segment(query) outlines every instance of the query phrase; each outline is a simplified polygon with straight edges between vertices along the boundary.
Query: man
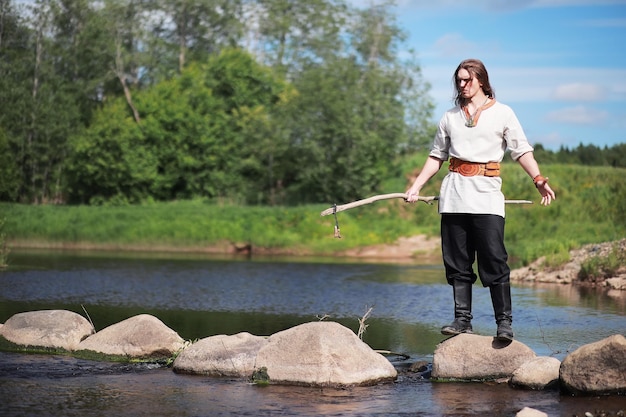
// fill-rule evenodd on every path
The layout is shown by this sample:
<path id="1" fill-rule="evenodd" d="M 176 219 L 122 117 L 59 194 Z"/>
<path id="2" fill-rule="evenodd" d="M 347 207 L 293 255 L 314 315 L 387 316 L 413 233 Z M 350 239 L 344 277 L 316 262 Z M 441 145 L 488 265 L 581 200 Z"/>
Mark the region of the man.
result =
<path id="1" fill-rule="evenodd" d="M 501 340 L 513 341 L 511 296 L 508 257 L 504 244 L 505 204 L 501 189 L 500 164 L 508 147 L 512 156 L 532 179 L 542 197 L 541 204 L 547 206 L 557 197 L 548 184 L 548 179 L 542 176 L 530 145 L 518 120 L 511 108 L 496 101 L 484 63 L 476 59 L 468 59 L 460 63 L 453 76 L 456 93 L 455 107 L 445 112 L 441 120 L 429 155 L 420 173 L 405 195 L 408 202 L 418 201 L 419 193 L 427 181 L 438 172 L 444 162 L 450 158 L 449 172 L 442 182 L 439 201 L 441 225 L 442 251 L 447 280 L 453 289 L 455 319 L 440 330 L 445 336 L 472 332 L 472 285 L 478 279 L 472 268 L 476 258 L 478 262 L 478 275 L 484 287 L 489 287 L 497 326 L 496 337 Z"/>

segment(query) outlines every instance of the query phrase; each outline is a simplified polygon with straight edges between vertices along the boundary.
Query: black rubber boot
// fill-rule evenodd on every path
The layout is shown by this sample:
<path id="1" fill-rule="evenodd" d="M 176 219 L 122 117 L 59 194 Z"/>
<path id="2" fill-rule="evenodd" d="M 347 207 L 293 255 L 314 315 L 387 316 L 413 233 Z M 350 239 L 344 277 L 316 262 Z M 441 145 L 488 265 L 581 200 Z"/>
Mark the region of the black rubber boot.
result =
<path id="1" fill-rule="evenodd" d="M 450 324 L 443 327 L 442 326 L 441 333 L 445 335 L 457 335 L 463 333 L 473 333 L 471 322 L 473 317 L 471 313 L 472 305 L 472 284 L 473 283 L 455 280 L 452 285 L 455 305 L 455 320 Z"/>
<path id="2" fill-rule="evenodd" d="M 490 286 L 490 289 L 497 329 L 496 339 L 503 341 L 512 341 L 514 338 L 514 333 L 512 329 L 512 308 L 510 283 L 506 283 Z"/>

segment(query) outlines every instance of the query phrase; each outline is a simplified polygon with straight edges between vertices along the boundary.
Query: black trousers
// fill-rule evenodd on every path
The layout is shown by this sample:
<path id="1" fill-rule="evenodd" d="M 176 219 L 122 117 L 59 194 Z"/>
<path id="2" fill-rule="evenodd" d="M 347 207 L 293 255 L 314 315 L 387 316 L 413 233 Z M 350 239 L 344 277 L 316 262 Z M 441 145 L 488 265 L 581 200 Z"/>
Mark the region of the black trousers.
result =
<path id="1" fill-rule="evenodd" d="M 504 243 L 504 230 L 505 220 L 502 216 L 479 214 L 442 214 L 441 222 L 442 251 L 447 281 L 451 285 L 455 280 L 474 283 L 478 276 L 474 273 L 473 264 L 477 258 L 478 275 L 484 287 L 510 282 L 510 269 L 507 262 L 508 256 Z"/>

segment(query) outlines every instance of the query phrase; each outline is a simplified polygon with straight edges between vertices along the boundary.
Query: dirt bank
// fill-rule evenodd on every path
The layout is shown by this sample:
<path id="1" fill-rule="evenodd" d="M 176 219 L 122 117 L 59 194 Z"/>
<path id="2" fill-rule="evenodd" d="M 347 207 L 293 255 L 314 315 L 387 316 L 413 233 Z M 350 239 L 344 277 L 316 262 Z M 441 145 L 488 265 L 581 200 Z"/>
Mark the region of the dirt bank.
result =
<path id="1" fill-rule="evenodd" d="M 626 238 L 619 241 L 585 245 L 581 248 L 569 251 L 570 259 L 567 263 L 557 267 L 546 266 L 545 257 L 541 257 L 526 267 L 514 270 L 511 274 L 511 280 L 528 283 L 548 283 L 571 284 L 593 287 L 605 287 L 618 290 L 626 290 L 626 264 L 622 263 L 616 271 L 608 276 L 595 277 L 590 279 L 581 279 L 579 275 L 583 263 L 593 257 L 600 259 L 605 259 L 612 253 L 620 259 L 626 259 Z"/>
<path id="2" fill-rule="evenodd" d="M 425 235 L 419 235 L 408 237 L 402 237 L 396 242 L 392 244 L 376 245 L 344 251 L 338 254 L 341 256 L 363 258 L 375 260 L 378 259 L 403 263 L 406 262 L 414 262 L 418 261 L 427 263 L 434 262 L 441 262 L 441 241 L 439 237 L 429 237 Z"/>
<path id="3" fill-rule="evenodd" d="M 545 257 L 540 258 L 526 267 L 516 269 L 511 272 L 512 281 L 527 283 L 541 283 L 570 284 L 619 290 L 626 290 L 626 264 L 621 265 L 613 275 L 583 280 L 579 278 L 582 264 L 592 257 L 605 258 L 617 248 L 617 256 L 622 259 L 626 258 L 626 238 L 619 241 L 585 245 L 579 249 L 570 251 L 570 260 L 565 264 L 558 266 L 546 266 Z M 399 239 L 396 243 L 388 245 L 379 245 L 351 250 L 341 253 L 342 256 L 375 259 L 398 262 L 441 262 L 440 239 L 421 235 Z"/>

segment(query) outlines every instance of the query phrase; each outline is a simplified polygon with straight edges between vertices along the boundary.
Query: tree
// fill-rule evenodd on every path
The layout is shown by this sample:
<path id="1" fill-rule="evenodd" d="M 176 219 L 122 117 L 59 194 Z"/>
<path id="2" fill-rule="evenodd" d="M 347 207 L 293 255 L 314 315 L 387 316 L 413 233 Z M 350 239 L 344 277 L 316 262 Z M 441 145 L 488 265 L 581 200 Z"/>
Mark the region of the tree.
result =
<path id="1" fill-rule="evenodd" d="M 19 171 L 17 167 L 11 151 L 9 142 L 5 133 L 1 128 L 0 130 L 0 201 L 14 201 L 17 199 L 20 186 L 19 175 Z"/>
<path id="2" fill-rule="evenodd" d="M 29 46 L 30 32 L 20 17 L 12 2 L 5 0 L 0 0 L 0 105 L 2 109 L 0 113 L 0 124 L 3 128 L 2 134 L 4 157 L 8 161 L 14 161 L 17 178 L 17 193 L 3 191 L 1 198 L 11 200 L 22 198 L 26 187 L 22 185 L 28 178 L 26 169 L 22 165 L 26 149 L 25 132 L 26 116 L 29 112 L 30 105 L 29 92 L 29 74 L 32 60 Z M 5 184 L 2 188 L 13 188 Z"/>
<path id="3" fill-rule="evenodd" d="M 435 106 L 427 95 L 431 85 L 423 81 L 421 70 L 413 50 L 404 51 L 407 56 L 403 61 L 399 56 L 399 48 L 407 38 L 407 34 L 397 26 L 395 16 L 389 13 L 389 8 L 394 6 L 394 1 L 386 1 L 368 8 L 356 10 L 351 21 L 351 47 L 360 63 L 370 69 L 378 70 L 394 84 L 383 92 L 375 101 L 380 105 L 386 102 L 385 94 L 398 94 L 403 114 L 405 131 L 399 139 L 398 145 L 401 152 L 410 152 L 430 146 L 437 127 L 429 121 Z M 366 80 L 364 73 L 362 82 Z"/>
<path id="4" fill-rule="evenodd" d="M 109 30 L 112 48 L 112 57 L 109 63 L 109 68 L 118 80 L 128 106 L 131 110 L 136 123 L 141 123 L 141 117 L 133 101 L 132 88 L 140 86 L 141 78 L 140 70 L 147 59 L 147 53 L 140 48 L 146 38 L 145 30 L 146 26 L 144 20 L 148 18 L 143 0 L 105 0 L 102 15 Z"/>
<path id="5" fill-rule="evenodd" d="M 346 199 L 355 199 L 374 192 L 382 179 L 388 174 L 397 153 L 397 145 L 404 133 L 401 104 L 391 95 L 387 95 L 386 89 L 395 87 L 391 80 L 374 68 L 365 73 L 350 58 L 339 58 L 316 69 L 307 71 L 296 84 L 300 94 L 291 115 L 294 122 L 291 128 L 292 136 L 290 151 L 293 160 L 291 178 L 287 183 L 292 193 L 292 198 L 301 202 L 340 201 Z"/>
<path id="6" fill-rule="evenodd" d="M 65 153 L 65 145 L 68 132 L 76 122 L 75 117 L 78 112 L 62 78 L 57 72 L 55 64 L 59 61 L 52 35 L 56 32 L 53 22 L 56 9 L 56 2 L 39 0 L 21 7 L 29 10 L 20 17 L 17 12 L 3 4 L 3 29 L 0 65 L 0 93 L 4 105 L 0 118 L 8 139 L 8 148 L 18 168 L 20 183 L 17 199 L 39 203 L 62 200 L 62 163 Z"/>
<path id="7" fill-rule="evenodd" d="M 42 0 L 32 3 L 20 4 L 15 8 L 10 7 L 10 2 L 2 2 L 2 41 L 0 45 L 0 98 L 3 104 L 0 114 L 0 123 L 5 129 L 10 154 L 15 162 L 20 181 L 17 199 L 24 202 L 60 202 L 64 201 L 65 185 L 63 181 L 67 139 L 76 130 L 89 123 L 93 110 L 100 104 L 106 72 L 103 68 L 102 52 L 107 41 L 102 37 L 100 21 L 86 0 Z"/>
<path id="8" fill-rule="evenodd" d="M 344 0 L 312 0 L 308 1 L 274 0 L 251 0 L 248 4 L 248 24 L 247 31 L 253 39 L 248 44 L 248 48 L 262 62 L 283 74 L 289 79 L 295 79 L 309 64 L 321 62 L 328 57 L 335 55 L 342 42 L 341 36 L 348 10 Z"/>
<path id="9" fill-rule="evenodd" d="M 284 181 L 290 202 L 328 202 L 356 199 L 376 192 L 383 178 L 391 174 L 398 175 L 394 162 L 400 151 L 412 143 L 409 134 L 414 134 L 424 128 L 423 118 L 430 116 L 432 105 L 425 93 L 427 86 L 422 84 L 419 67 L 413 62 L 403 62 L 398 59 L 396 49 L 403 39 L 403 34 L 397 27 L 391 15 L 381 7 L 355 11 L 351 16 L 340 45 L 334 45 L 335 53 L 326 55 L 320 62 L 308 61 L 297 75 L 291 75 L 299 94 L 287 116 L 290 135 L 289 158 L 283 162 L 288 167 Z"/>
<path id="10" fill-rule="evenodd" d="M 603 152 L 606 156 L 607 163 L 611 166 L 616 167 L 626 167 L 626 143 L 620 143 L 622 144 L 617 144 L 609 148 L 607 147 L 604 148 Z"/>
<path id="11" fill-rule="evenodd" d="M 156 74 L 160 73 L 167 74 L 163 69 L 173 67 L 172 62 L 176 62 L 176 69 L 178 73 L 182 72 L 188 62 L 205 62 L 209 56 L 216 54 L 223 48 L 236 46 L 242 36 L 243 28 L 243 0 L 156 0 L 152 2 L 150 11 L 155 19 L 150 28 L 152 35 L 151 55 L 152 59 L 150 67 Z M 158 81 L 160 77 L 153 77 Z"/>
<path id="12" fill-rule="evenodd" d="M 99 204 L 106 202 L 122 203 L 138 202 L 147 197 L 146 191 L 154 179 L 155 164 L 153 155 L 143 145 L 141 129 L 132 117 L 125 100 L 119 98 L 110 101 L 101 111 L 96 112 L 92 124 L 82 132 L 74 135 L 70 141 L 70 150 L 67 170 L 69 202 Z"/>
<path id="13" fill-rule="evenodd" d="M 110 39 L 107 35 L 106 19 L 102 19 L 101 10 L 91 7 L 93 2 L 89 0 L 59 0 L 54 9 L 53 22 L 55 30 L 53 47 L 56 58 L 55 63 L 55 70 L 63 80 L 65 89 L 73 95 L 80 110 L 80 127 L 87 125 L 90 121 L 94 110 L 100 106 L 106 94 L 105 86 L 110 77 L 109 64 L 112 54 L 108 54 Z"/>
<path id="14" fill-rule="evenodd" d="M 196 196 L 230 198 L 248 202 L 280 204 L 347 199 L 376 191 L 382 178 L 394 170 L 394 157 L 431 141 L 431 126 L 427 121 L 432 108 L 416 60 L 400 60 L 399 48 L 405 36 L 384 7 L 353 9 L 343 0 L 314 0 L 307 2 L 280 0 L 42 0 L 23 4 L 0 0 L 0 119 L 11 155 L 19 173 L 17 199 L 26 202 L 63 202 L 68 194 L 72 202 L 188 198 Z M 255 59 L 228 45 L 245 44 L 254 54 Z"/>
<path id="15" fill-rule="evenodd" d="M 259 152 L 258 144 L 248 141 L 249 123 L 259 126 L 261 122 L 270 119 L 272 109 L 288 97 L 288 85 L 258 64 L 245 52 L 238 50 L 225 50 L 204 64 L 189 65 L 180 76 L 157 84 L 151 89 L 137 92 L 135 99 L 136 106 L 143 116 L 141 124 L 137 124 L 121 99 L 114 100 L 99 112 L 93 124 L 81 134 L 73 138 L 70 170 L 72 202 L 89 203 L 118 202 L 138 202 L 151 199 L 166 201 L 179 198 L 216 197 L 245 200 L 259 183 L 257 170 L 249 168 L 264 165 L 257 160 Z"/>

